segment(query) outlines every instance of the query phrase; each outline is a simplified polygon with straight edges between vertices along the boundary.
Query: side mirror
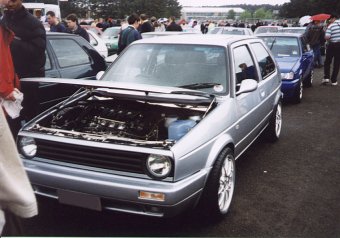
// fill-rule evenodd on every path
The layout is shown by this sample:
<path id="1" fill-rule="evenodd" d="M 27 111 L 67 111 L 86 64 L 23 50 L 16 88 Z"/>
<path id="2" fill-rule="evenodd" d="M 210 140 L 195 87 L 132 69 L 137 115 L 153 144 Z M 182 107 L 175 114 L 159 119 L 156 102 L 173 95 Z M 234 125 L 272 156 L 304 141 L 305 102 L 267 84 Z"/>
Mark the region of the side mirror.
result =
<path id="1" fill-rule="evenodd" d="M 106 71 L 99 71 L 96 75 L 96 80 L 100 80 L 103 75 L 105 72 Z"/>
<path id="2" fill-rule="evenodd" d="M 256 80 L 252 79 L 245 79 L 241 82 L 239 90 L 236 92 L 236 96 L 240 95 L 241 94 L 251 92 L 256 90 L 258 86 L 258 82 Z"/>

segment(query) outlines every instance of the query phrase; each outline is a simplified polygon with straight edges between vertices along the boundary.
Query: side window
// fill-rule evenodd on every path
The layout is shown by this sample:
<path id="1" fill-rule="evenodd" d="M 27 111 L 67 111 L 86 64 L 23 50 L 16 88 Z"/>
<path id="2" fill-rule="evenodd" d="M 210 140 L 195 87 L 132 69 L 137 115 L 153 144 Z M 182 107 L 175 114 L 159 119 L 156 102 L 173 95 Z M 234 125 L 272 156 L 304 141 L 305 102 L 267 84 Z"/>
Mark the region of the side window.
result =
<path id="1" fill-rule="evenodd" d="M 255 65 L 248 48 L 245 44 L 242 46 L 238 47 L 233 50 L 234 60 L 234 67 L 236 79 L 236 84 L 240 84 L 242 80 L 247 79 L 254 79 L 258 81 L 258 79 Z"/>
<path id="2" fill-rule="evenodd" d="M 79 65 L 86 64 L 90 63 L 90 59 L 89 57 L 83 48 L 75 41 L 71 39 L 51 39 L 53 40 L 49 40 L 55 53 L 57 57 L 57 60 L 61 68 Z"/>
<path id="3" fill-rule="evenodd" d="M 46 60 L 45 63 L 45 70 L 50 70 L 51 68 L 51 64 L 49 56 L 46 50 L 45 51 Z"/>
<path id="4" fill-rule="evenodd" d="M 265 48 L 261 43 L 254 43 L 252 44 L 251 44 L 256 57 L 260 68 L 262 78 L 265 79 L 268 75 L 272 74 L 275 70 L 275 65 L 274 61 Z"/>
<path id="5" fill-rule="evenodd" d="M 92 36 L 93 35 L 89 33 L 90 43 L 92 46 L 97 46 L 98 45 L 98 41 Z"/>

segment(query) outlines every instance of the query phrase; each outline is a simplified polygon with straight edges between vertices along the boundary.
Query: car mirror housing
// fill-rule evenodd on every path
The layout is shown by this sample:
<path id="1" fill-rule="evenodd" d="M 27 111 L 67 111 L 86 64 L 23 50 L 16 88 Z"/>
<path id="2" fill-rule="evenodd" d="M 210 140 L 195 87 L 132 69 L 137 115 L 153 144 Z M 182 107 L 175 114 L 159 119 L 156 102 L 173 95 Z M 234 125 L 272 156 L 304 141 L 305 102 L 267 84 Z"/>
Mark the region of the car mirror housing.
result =
<path id="1" fill-rule="evenodd" d="M 236 92 L 236 96 L 240 95 L 241 94 L 251 92 L 256 90 L 258 86 L 258 82 L 256 80 L 252 79 L 245 79 L 241 81 L 240 89 Z"/>
<path id="2" fill-rule="evenodd" d="M 103 75 L 105 72 L 106 71 L 99 71 L 96 75 L 96 80 L 100 80 Z"/>

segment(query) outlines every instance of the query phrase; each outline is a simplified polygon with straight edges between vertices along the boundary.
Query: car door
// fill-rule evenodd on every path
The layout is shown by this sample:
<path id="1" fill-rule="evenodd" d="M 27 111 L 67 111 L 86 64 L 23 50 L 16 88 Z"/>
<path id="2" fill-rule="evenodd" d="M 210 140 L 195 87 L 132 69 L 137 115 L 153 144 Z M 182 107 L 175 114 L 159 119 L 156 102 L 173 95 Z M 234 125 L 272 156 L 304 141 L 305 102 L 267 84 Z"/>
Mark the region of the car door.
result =
<path id="1" fill-rule="evenodd" d="M 258 88 L 251 92 L 241 94 L 236 97 L 240 85 L 244 79 L 252 79 L 258 81 L 257 67 L 248 45 L 246 44 L 234 44 L 231 50 L 231 54 L 233 65 L 232 85 L 235 96 L 234 98 L 237 110 L 237 114 L 238 120 L 235 126 L 236 133 L 235 134 L 235 150 L 236 154 L 240 154 L 256 137 L 260 130 L 259 125 L 261 121 L 262 116 L 259 109 L 261 104 L 261 101 Z"/>
<path id="2" fill-rule="evenodd" d="M 301 67 L 304 79 L 308 77 L 311 71 L 313 70 L 314 66 L 313 67 L 314 55 L 313 50 L 309 47 L 303 39 L 304 38 L 300 37 L 298 38 L 302 54 L 301 59 Z"/>
<path id="3" fill-rule="evenodd" d="M 250 47 L 253 52 L 255 56 L 255 62 L 256 60 L 259 67 L 258 71 L 259 73 L 259 81 L 258 88 L 261 102 L 262 102 L 260 110 L 261 110 L 261 114 L 264 118 L 268 116 L 271 112 L 275 103 L 276 97 L 276 91 L 280 89 L 280 85 L 277 79 L 278 70 L 277 70 L 275 62 L 273 58 L 270 54 L 268 49 L 260 42 L 251 42 Z M 265 126 L 267 120 L 262 120 L 262 126 Z"/>

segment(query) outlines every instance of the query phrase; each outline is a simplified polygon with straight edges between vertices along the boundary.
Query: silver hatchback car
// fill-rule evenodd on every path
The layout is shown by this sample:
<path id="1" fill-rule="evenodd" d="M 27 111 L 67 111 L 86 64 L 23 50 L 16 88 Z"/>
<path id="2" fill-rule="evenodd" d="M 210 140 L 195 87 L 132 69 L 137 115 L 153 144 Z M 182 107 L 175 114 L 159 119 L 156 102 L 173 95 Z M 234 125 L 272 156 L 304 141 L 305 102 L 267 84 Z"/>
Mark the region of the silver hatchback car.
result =
<path id="1" fill-rule="evenodd" d="M 159 217 L 174 216 L 187 209 L 195 207 L 200 211 L 208 211 L 209 216 L 221 217 L 227 213 L 232 200 L 235 183 L 235 161 L 263 131 L 269 140 L 276 141 L 280 136 L 282 120 L 280 74 L 270 52 L 261 40 L 254 37 L 217 35 L 177 35 L 139 40 L 128 46 L 98 81 L 59 79 L 58 83 L 77 84 L 83 88 L 65 101 L 51 108 L 28 123 L 20 131 L 17 142 L 24 164 L 36 194 L 56 199 L 61 203 L 99 210 L 104 209 Z M 42 80 L 53 83 L 54 79 L 24 79 L 33 83 Z"/>

